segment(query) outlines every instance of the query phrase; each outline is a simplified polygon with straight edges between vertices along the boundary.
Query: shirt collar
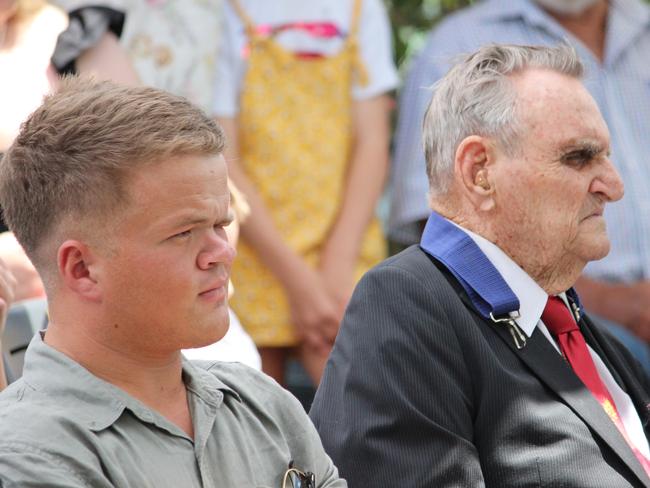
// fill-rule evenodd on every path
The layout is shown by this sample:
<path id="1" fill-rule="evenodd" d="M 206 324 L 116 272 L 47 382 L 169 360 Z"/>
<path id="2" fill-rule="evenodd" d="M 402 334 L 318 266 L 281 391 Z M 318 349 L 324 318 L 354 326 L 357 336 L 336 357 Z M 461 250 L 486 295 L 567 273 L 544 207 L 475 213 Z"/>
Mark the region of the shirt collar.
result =
<path id="1" fill-rule="evenodd" d="M 615 61 L 630 43 L 642 32 L 650 27 L 650 6 L 638 0 L 609 0 L 608 23 L 608 33 L 606 41 L 606 60 Z M 570 34 L 552 17 L 546 12 L 533 0 L 487 0 L 476 8 L 483 8 L 482 17 L 486 22 L 505 22 L 519 19 L 533 26 L 541 28 L 555 36 L 559 40 L 566 39 Z M 613 31 L 617 35 L 610 35 Z"/>
<path id="2" fill-rule="evenodd" d="M 610 6 L 610 17 L 615 16 L 624 17 L 627 21 L 640 26 L 644 25 L 646 26 L 650 25 L 650 6 L 638 0 L 609 0 Z"/>
<path id="3" fill-rule="evenodd" d="M 480 5 L 485 9 L 483 17 L 487 20 L 507 20 L 517 18 L 522 18 L 536 21 L 557 23 L 550 15 L 533 0 L 487 0 Z M 650 23 L 650 6 L 638 0 L 609 0 L 610 8 L 608 16 L 622 16 L 639 25 Z"/>
<path id="4" fill-rule="evenodd" d="M 183 357 L 183 376 L 187 389 L 201 398 L 207 403 L 211 403 L 219 407 L 223 401 L 224 393 L 230 394 L 239 401 L 241 401 L 240 395 L 233 389 L 222 381 L 209 371 L 210 367 L 219 361 L 190 361 Z"/>
<path id="5" fill-rule="evenodd" d="M 635 43 L 639 36 L 643 35 L 650 27 L 650 6 L 638 0 L 610 0 L 610 8 L 607 27 L 605 54 L 606 64 L 613 64 L 624 57 L 626 50 Z"/>
<path id="6" fill-rule="evenodd" d="M 550 16 L 533 0 L 487 0 L 481 5 L 485 9 L 484 18 L 489 21 L 505 21 L 515 19 L 524 19 L 534 24 L 539 23 L 543 25 L 548 24 L 557 24 L 557 22 Z"/>
<path id="7" fill-rule="evenodd" d="M 68 356 L 50 346 L 43 341 L 45 331 L 40 331 L 33 338 L 26 352 L 22 380 L 27 387 L 52 397 L 57 400 L 51 407 L 61 410 L 63 415 L 73 418 L 95 431 L 103 430 L 118 420 L 126 408 L 142 421 L 159 425 L 160 416 L 141 402 L 116 386 L 96 376 Z M 225 392 L 231 394 L 240 401 L 238 394 L 215 376 L 183 358 L 183 379 L 188 390 L 205 402 L 218 407 L 222 404 Z"/>
<path id="8" fill-rule="evenodd" d="M 504 252 L 497 246 L 483 237 L 461 226 L 454 224 L 464 231 L 477 245 L 494 266 L 519 300 L 520 304 L 519 312 L 520 316 L 516 321 L 529 338 L 540 319 L 548 298 L 547 293 L 518 265 Z"/>

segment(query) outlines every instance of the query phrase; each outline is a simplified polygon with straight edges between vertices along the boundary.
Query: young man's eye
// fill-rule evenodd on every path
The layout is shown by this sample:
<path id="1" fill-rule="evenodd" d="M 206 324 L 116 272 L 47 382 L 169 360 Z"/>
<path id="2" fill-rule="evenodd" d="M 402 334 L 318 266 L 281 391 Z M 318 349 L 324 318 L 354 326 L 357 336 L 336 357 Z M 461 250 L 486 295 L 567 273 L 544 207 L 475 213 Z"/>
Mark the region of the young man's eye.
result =
<path id="1" fill-rule="evenodd" d="M 213 225 L 213 228 L 217 231 L 222 230 L 227 227 L 232 223 L 234 219 L 226 219 L 228 220 L 218 222 Z"/>
<path id="2" fill-rule="evenodd" d="M 175 238 L 182 238 L 189 237 L 191 234 L 191 230 L 186 230 L 184 231 L 183 231 L 173 235 L 172 237 Z"/>

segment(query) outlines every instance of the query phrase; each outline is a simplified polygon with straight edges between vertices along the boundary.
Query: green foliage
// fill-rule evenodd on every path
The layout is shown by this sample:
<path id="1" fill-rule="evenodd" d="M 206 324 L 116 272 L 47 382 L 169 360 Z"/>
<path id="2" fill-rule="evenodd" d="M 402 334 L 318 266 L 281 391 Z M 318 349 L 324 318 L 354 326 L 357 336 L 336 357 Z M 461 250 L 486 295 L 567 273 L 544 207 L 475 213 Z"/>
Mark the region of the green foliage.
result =
<path id="1" fill-rule="evenodd" d="M 427 32 L 443 17 L 450 12 L 476 2 L 478 0 L 383 0 L 391 18 L 393 34 L 393 39 L 398 66 L 402 68 L 413 53 L 419 50 L 423 43 Z"/>
<path id="2" fill-rule="evenodd" d="M 445 15 L 452 11 L 480 1 L 478 0 L 383 0 L 390 15 L 393 33 L 393 38 L 397 63 L 401 71 L 409 57 L 422 46 L 427 32 Z M 650 0 L 643 0 L 649 4 Z"/>

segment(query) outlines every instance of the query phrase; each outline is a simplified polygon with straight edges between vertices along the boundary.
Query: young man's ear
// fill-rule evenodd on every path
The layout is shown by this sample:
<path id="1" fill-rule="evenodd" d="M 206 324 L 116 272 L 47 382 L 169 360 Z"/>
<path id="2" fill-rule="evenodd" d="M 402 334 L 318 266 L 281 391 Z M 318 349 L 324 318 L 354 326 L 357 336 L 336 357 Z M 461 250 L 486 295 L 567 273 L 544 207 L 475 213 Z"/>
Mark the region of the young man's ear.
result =
<path id="1" fill-rule="evenodd" d="M 90 247 L 86 244 L 77 240 L 67 240 L 58 248 L 57 258 L 58 272 L 66 288 L 75 293 L 82 299 L 90 301 L 99 301 L 101 298 L 101 291 L 96 270 L 96 257 Z"/>
<path id="2" fill-rule="evenodd" d="M 457 149 L 455 157 L 455 172 L 460 178 L 462 193 L 474 206 L 477 210 L 488 211 L 494 208 L 494 187 L 491 181 L 491 175 L 490 171 L 494 156 L 494 150 L 486 138 L 473 135 L 462 140 Z"/>

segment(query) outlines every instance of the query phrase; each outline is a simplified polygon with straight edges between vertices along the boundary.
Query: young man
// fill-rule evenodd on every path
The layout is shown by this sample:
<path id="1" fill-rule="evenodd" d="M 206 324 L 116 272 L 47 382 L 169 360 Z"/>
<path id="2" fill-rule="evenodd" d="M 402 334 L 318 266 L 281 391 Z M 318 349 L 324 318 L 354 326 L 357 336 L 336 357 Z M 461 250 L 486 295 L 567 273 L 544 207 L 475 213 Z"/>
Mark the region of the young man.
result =
<path id="1" fill-rule="evenodd" d="M 50 323 L 46 332 L 37 335 L 27 351 L 23 377 L 0 396 L 0 484 L 4 486 L 98 487 L 223 486 L 280 486 L 290 463 L 299 471 L 315 473 L 317 486 L 344 486 L 298 402 L 266 377 L 242 365 L 214 363 L 195 366 L 183 360 L 180 349 L 207 345 L 224 336 L 228 326 L 227 285 L 234 252 L 223 230 L 231 220 L 226 166 L 221 154 L 224 142 L 220 127 L 184 99 L 150 88 L 132 88 L 70 78 L 32 114 L 4 158 L 0 172 L 1 202 L 8 222 L 42 277 L 49 302 Z"/>

